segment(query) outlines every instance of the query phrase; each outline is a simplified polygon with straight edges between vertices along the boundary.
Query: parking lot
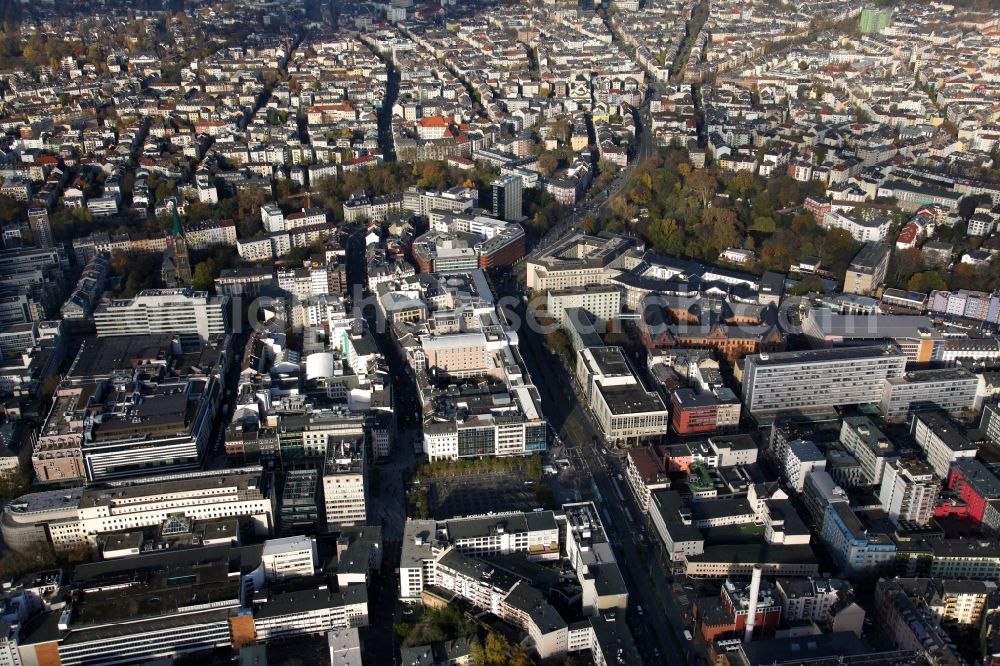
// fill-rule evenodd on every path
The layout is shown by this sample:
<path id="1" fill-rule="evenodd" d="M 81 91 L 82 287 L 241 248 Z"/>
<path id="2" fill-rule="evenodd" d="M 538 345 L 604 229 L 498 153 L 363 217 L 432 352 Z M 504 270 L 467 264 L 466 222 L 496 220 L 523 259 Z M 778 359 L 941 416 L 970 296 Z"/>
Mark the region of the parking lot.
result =
<path id="1" fill-rule="evenodd" d="M 482 472 L 465 475 L 456 475 L 445 478 L 436 478 L 429 482 L 431 515 L 439 519 L 504 511 L 530 511 L 540 506 L 539 501 L 536 496 L 534 483 L 526 484 L 524 476 L 506 472 Z"/>

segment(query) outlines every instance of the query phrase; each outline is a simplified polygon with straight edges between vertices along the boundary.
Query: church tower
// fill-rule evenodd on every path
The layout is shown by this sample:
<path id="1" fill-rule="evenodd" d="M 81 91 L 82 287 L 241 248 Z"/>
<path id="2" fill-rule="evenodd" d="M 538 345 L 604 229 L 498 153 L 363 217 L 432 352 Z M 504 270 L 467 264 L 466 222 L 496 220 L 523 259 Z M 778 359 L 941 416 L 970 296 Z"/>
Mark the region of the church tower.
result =
<path id="1" fill-rule="evenodd" d="M 175 203 L 173 209 L 173 224 L 171 234 L 171 241 L 164 253 L 161 277 L 166 287 L 181 287 L 190 286 L 192 281 L 192 273 L 189 252 L 181 221 Z"/>

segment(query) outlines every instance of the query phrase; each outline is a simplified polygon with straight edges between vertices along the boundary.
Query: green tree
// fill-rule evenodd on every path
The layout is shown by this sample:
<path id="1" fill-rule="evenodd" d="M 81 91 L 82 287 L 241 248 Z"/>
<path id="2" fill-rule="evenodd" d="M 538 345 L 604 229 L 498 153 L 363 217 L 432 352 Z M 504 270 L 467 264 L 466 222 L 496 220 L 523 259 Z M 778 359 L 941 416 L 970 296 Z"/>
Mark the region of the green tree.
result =
<path id="1" fill-rule="evenodd" d="M 202 291 L 211 291 L 214 285 L 214 281 L 219 272 L 214 259 L 209 258 L 197 264 L 193 272 L 192 279 L 192 285 L 194 289 Z"/>
<path id="2" fill-rule="evenodd" d="M 926 293 L 935 290 L 944 290 L 948 289 L 948 276 L 946 272 L 941 270 L 927 271 L 917 273 L 912 276 L 907 283 L 907 289 L 914 291 Z"/>
<path id="3" fill-rule="evenodd" d="M 788 290 L 789 295 L 805 295 L 811 293 L 826 293 L 826 288 L 822 279 L 815 275 L 808 275 Z"/>

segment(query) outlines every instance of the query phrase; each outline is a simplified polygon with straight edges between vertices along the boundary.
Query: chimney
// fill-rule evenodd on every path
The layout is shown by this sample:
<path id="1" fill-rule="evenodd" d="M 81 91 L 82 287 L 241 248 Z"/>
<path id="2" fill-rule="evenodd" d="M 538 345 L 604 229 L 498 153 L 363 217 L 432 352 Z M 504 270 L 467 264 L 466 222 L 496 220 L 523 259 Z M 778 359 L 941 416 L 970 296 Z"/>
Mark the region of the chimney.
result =
<path id="1" fill-rule="evenodd" d="M 750 643 L 752 639 L 756 618 L 759 593 L 760 589 L 762 573 L 762 566 L 758 564 L 754 565 L 750 587 L 750 595 L 748 613 L 744 638 L 744 644 Z"/>

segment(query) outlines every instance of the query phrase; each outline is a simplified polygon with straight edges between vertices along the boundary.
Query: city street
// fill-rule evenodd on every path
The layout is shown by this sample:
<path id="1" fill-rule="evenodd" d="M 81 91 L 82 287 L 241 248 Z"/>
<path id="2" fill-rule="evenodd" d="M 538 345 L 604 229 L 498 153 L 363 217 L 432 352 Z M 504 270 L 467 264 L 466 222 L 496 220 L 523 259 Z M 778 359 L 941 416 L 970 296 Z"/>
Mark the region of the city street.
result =
<path id="1" fill-rule="evenodd" d="M 583 463 L 584 477 L 573 486 L 579 489 L 581 499 L 595 501 L 613 520 L 606 526 L 630 592 L 630 622 L 635 628 L 640 650 L 649 663 L 693 664 L 689 642 L 683 637 L 684 625 L 665 572 L 648 546 L 638 543 L 639 526 L 631 521 L 640 514 L 625 484 L 620 482 L 632 519 L 627 515 L 612 486 L 611 476 L 618 472 L 619 456 L 612 452 L 602 453 L 604 447 L 595 435 L 601 431 L 588 410 L 581 405 L 574 380 L 561 362 L 546 349 L 541 335 L 522 325 L 519 331 L 520 349 L 530 372 L 541 393 L 543 410 L 553 429 L 565 445 L 567 456 Z M 510 272 L 493 278 L 500 293 L 517 293 L 518 286 Z M 519 303 L 512 312 L 522 322 L 526 322 L 524 305 Z M 560 502 L 576 498 L 563 496 Z M 643 607 L 642 616 L 638 612 L 638 605 Z M 656 631 L 669 626 L 670 631 Z"/>

